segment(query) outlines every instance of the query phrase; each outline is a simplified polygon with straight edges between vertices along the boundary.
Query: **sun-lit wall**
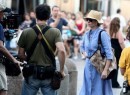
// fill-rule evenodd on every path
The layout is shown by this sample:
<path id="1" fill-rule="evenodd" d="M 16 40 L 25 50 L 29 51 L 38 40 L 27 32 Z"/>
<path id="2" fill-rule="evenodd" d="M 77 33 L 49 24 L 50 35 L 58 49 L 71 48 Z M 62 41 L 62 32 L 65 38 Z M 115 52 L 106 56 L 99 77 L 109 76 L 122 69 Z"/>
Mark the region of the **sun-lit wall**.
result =
<path id="1" fill-rule="evenodd" d="M 12 0 L 0 0 L 0 4 L 2 4 L 6 6 L 7 7 L 11 8 L 11 4 Z"/>
<path id="2" fill-rule="evenodd" d="M 126 20 L 130 19 L 130 0 L 121 0 L 121 4 L 120 7 L 122 11 L 122 15 L 126 18 Z"/>
<path id="3" fill-rule="evenodd" d="M 55 5 L 59 6 L 61 10 L 63 10 L 67 12 L 74 12 L 75 13 L 79 11 L 79 6 L 80 0 L 47 0 L 47 2 L 51 7 Z"/>
<path id="4" fill-rule="evenodd" d="M 129 19 L 130 19 L 130 0 L 110 0 L 112 1 L 111 6 L 111 15 L 117 14 L 116 13 L 116 11 L 119 7 L 121 10 L 121 14 L 125 17 L 126 21 Z"/>

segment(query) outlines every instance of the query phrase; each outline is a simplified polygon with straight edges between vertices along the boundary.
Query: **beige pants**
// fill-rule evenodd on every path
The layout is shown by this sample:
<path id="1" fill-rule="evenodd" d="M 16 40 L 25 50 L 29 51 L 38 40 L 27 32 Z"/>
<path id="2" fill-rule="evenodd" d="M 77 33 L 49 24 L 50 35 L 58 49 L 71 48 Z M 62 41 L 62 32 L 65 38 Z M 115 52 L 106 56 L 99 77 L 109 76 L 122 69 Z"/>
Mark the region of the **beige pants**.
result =
<path id="1" fill-rule="evenodd" d="M 1 62 L 0 65 L 0 90 L 7 90 L 7 78 L 5 72 L 5 68 Z"/>

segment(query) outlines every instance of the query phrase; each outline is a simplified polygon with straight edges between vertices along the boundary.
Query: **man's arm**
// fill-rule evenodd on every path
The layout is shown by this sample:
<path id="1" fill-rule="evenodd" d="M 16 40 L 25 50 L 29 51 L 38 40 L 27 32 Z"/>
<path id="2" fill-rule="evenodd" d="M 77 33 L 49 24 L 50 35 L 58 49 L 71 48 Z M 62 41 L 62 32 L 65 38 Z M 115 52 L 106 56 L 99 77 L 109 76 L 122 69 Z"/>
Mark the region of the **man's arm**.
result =
<path id="1" fill-rule="evenodd" d="M 65 57 L 66 54 L 63 42 L 58 42 L 57 41 L 56 46 L 58 53 L 58 57 L 60 65 L 60 71 L 63 76 L 64 76 L 64 71 Z"/>
<path id="2" fill-rule="evenodd" d="M 19 47 L 18 54 L 18 55 L 22 62 L 26 60 L 26 57 L 24 48 Z"/>
<path id="3" fill-rule="evenodd" d="M 0 52 L 2 52 L 4 56 L 5 56 L 13 62 L 19 64 L 21 64 L 21 62 L 17 61 L 9 52 L 3 45 L 3 41 L 0 40 Z"/>

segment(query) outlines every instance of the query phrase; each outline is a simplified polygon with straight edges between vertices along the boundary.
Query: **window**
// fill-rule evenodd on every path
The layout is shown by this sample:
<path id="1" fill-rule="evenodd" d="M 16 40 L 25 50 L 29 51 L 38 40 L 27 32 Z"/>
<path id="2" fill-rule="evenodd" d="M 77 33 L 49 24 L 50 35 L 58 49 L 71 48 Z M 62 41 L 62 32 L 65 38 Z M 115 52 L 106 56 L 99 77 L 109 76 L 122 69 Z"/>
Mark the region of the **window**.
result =
<path id="1" fill-rule="evenodd" d="M 101 10 L 102 1 L 100 0 L 88 0 L 87 3 L 87 11 L 89 11 L 93 9 L 94 10 Z"/>

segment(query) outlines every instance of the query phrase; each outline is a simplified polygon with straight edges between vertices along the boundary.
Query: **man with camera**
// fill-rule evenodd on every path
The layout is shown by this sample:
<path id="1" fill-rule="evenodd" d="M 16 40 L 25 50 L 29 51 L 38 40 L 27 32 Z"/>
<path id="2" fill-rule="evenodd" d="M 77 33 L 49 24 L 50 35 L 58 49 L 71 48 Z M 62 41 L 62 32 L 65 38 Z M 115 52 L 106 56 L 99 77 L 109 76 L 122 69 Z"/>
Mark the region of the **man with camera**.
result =
<path id="1" fill-rule="evenodd" d="M 0 22 L 0 95 L 6 95 L 7 89 L 7 79 L 5 71 L 5 66 L 2 64 L 3 60 L 3 56 L 5 56 L 13 62 L 17 64 L 21 64 L 21 62 L 17 61 L 8 51 L 4 46 L 4 36 L 3 27 Z M 5 7 L 3 6 L 5 5 L 0 4 L 0 21 L 3 17 L 4 12 L 6 12 L 7 11 Z"/>
<path id="2" fill-rule="evenodd" d="M 65 49 L 62 41 L 61 34 L 59 30 L 55 28 L 52 28 L 46 25 L 46 21 L 49 19 L 51 10 L 50 11 L 50 6 L 49 6 L 46 4 L 42 4 L 38 6 L 37 6 L 35 10 L 36 13 L 37 23 L 34 27 L 25 29 L 22 33 L 20 38 L 18 42 L 19 50 L 18 52 L 20 59 L 28 61 L 27 62 L 27 63 L 23 68 L 23 74 L 24 78 L 22 90 L 22 95 L 36 95 L 40 87 L 41 89 L 41 93 L 42 91 L 43 95 L 57 95 L 57 93 L 55 89 L 51 83 L 53 83 L 53 82 L 52 78 L 56 69 L 55 59 L 54 52 L 57 48 L 58 52 L 58 56 L 60 64 L 60 74 L 63 78 L 65 76 L 64 73 L 65 54 Z"/>

